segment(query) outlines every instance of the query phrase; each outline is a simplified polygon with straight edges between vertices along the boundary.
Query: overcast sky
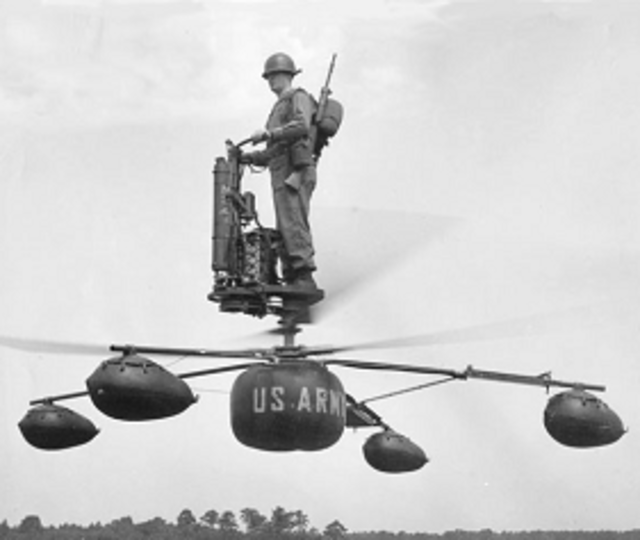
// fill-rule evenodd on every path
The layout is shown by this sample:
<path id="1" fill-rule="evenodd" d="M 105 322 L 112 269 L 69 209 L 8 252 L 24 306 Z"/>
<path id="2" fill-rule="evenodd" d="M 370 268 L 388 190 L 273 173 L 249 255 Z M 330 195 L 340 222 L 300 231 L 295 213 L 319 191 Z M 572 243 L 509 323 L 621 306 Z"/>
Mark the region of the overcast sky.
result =
<path id="1" fill-rule="evenodd" d="M 605 398 L 631 430 L 616 446 L 584 452 L 563 448 L 548 437 L 541 422 L 547 396 L 543 390 L 481 382 L 454 383 L 376 404 L 385 421 L 423 447 L 432 461 L 417 473 L 386 476 L 368 467 L 360 450 L 369 433 L 347 432 L 336 446 L 319 453 L 270 454 L 245 448 L 233 439 L 228 418 L 228 394 L 234 374 L 192 381 L 201 401 L 179 417 L 142 425 L 117 422 L 100 414 L 87 399 L 63 403 L 92 419 L 102 432 L 91 444 L 62 453 L 42 453 L 25 444 L 16 426 L 33 398 L 80 390 L 103 356 L 47 354 L 0 348 L 0 519 L 16 525 L 27 514 L 38 514 L 45 524 L 107 522 L 126 515 L 139 522 L 157 516 L 173 521 L 184 507 L 196 513 L 254 507 L 268 515 L 275 506 L 304 510 L 319 529 L 337 518 L 350 530 L 444 531 L 454 529 L 627 529 L 640 527 L 637 471 L 640 367 L 640 182 L 640 10 L 633 2 L 464 2 L 404 0 L 334 1 L 145 1 L 15 0 L 0 4 L 0 335 L 103 344 L 124 343 L 228 348 L 276 344 L 276 337 L 255 337 L 275 322 L 219 313 L 205 298 L 210 289 L 211 169 L 227 138 L 241 140 L 263 124 L 273 99 L 260 75 L 265 58 L 275 51 L 288 51 L 303 70 L 295 82 L 317 94 L 333 52 L 339 54 L 332 87 L 346 109 L 344 126 L 323 157 L 312 215 L 321 283 L 331 306 L 322 322 L 301 334 L 303 344 L 349 343 L 460 328 L 549 312 L 547 332 L 519 335 L 504 328 L 491 340 L 436 347 L 357 354 L 363 358 L 463 369 L 467 366 L 535 374 L 551 370 L 556 378 L 606 384 Z M 336 370 L 347 390 L 360 399 L 425 381 L 415 377 Z M 268 175 L 247 174 L 243 187 L 256 193 L 263 221 L 272 220 Z M 179 372 L 207 367 L 211 362 L 182 359 L 171 367 Z M 343 284 L 360 285 L 335 299 Z"/>

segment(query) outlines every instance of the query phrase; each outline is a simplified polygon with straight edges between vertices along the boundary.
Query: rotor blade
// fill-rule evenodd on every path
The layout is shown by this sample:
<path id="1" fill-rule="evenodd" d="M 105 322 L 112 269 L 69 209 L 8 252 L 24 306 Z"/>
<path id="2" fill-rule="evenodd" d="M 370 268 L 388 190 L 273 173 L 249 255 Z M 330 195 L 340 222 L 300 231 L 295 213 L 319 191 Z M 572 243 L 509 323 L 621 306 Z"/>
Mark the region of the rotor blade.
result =
<path id="1" fill-rule="evenodd" d="M 314 217 L 323 225 L 313 230 L 318 256 L 319 268 L 318 273 L 319 285 L 327 291 L 327 298 L 332 299 L 364 285 L 378 275 L 386 272 L 407 257 L 448 233 L 461 220 L 448 216 L 382 209 L 344 208 L 327 208 L 319 207 L 314 209 Z M 318 311 L 329 305 L 326 300 L 318 304 Z"/>
<path id="2" fill-rule="evenodd" d="M 333 354 L 346 351 L 422 347 L 508 339 L 516 337 L 522 337 L 562 331 L 567 328 L 567 323 L 574 323 L 582 318 L 580 325 L 592 324 L 598 320 L 594 315 L 598 316 L 603 306 L 586 306 L 554 312 L 550 312 L 461 328 L 398 338 L 360 343 L 342 346 L 313 347 L 306 350 L 305 355 L 318 355 Z"/>
<path id="3" fill-rule="evenodd" d="M 0 335 L 0 346 L 28 352 L 55 354 L 93 355 L 114 352 L 152 354 L 175 356 L 196 356 L 220 358 L 262 358 L 267 357 L 274 351 L 265 348 L 257 349 L 233 350 L 226 351 L 220 350 L 157 347 L 132 345 L 102 345 L 78 342 L 24 338 Z"/>
<path id="4" fill-rule="evenodd" d="M 312 218 L 323 226 L 314 228 L 314 238 L 319 268 L 316 274 L 318 286 L 325 291 L 325 299 L 300 312 L 300 317 L 292 319 L 295 324 L 314 324 L 328 315 L 349 295 L 364 287 L 373 280 L 390 271 L 403 261 L 451 231 L 462 220 L 448 216 L 383 209 L 339 208 L 315 207 Z M 267 334 L 279 334 L 283 332 L 282 328 L 267 330 Z"/>
<path id="5" fill-rule="evenodd" d="M 59 354 L 79 354 L 86 355 L 103 354 L 109 351 L 109 346 L 86 343 L 26 338 L 22 338 L 10 336 L 0 336 L 0 346 L 28 352 Z"/>

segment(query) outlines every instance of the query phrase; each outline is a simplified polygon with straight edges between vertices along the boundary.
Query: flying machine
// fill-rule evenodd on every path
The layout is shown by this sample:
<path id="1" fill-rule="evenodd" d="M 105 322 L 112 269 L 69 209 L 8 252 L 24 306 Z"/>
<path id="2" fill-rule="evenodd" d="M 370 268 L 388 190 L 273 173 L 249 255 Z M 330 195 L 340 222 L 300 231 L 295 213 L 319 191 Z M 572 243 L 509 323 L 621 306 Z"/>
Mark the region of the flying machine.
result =
<path id="1" fill-rule="evenodd" d="M 549 435 L 561 445 L 576 448 L 590 448 L 613 444 L 626 432 L 620 417 L 594 394 L 606 390 L 603 385 L 554 379 L 549 373 L 532 375 L 485 370 L 469 366 L 461 370 L 341 357 L 343 353 L 358 350 L 387 349 L 406 346 L 425 346 L 438 341 L 438 334 L 341 346 L 306 346 L 295 343 L 303 325 L 313 322 L 313 311 L 324 298 L 324 290 L 299 290 L 282 283 L 277 263 L 280 238 L 277 231 L 263 226 L 259 221 L 253 194 L 242 192 L 242 177 L 246 166 L 240 163 L 241 148 L 249 139 L 237 144 L 227 141 L 227 155 L 216 159 L 213 174 L 213 218 L 212 257 L 213 287 L 206 297 L 224 313 L 241 314 L 259 318 L 274 316 L 283 342 L 278 346 L 232 350 L 221 350 L 113 344 L 108 348 L 116 355 L 101 362 L 86 380 L 86 390 L 35 399 L 18 425 L 25 440 L 35 448 L 53 452 L 82 445 L 94 439 L 99 432 L 91 420 L 58 403 L 88 396 L 97 409 L 111 418 L 135 423 L 177 416 L 199 401 L 186 381 L 190 379 L 238 371 L 230 393 L 230 425 L 237 440 L 248 447 L 271 452 L 305 451 L 310 452 L 328 449 L 340 440 L 346 428 L 373 428 L 377 431 L 365 441 L 362 449 L 365 460 L 373 468 L 384 473 L 402 473 L 420 470 L 429 460 L 423 449 L 404 435 L 396 431 L 369 406 L 372 399 L 359 401 L 346 390 L 333 368 L 407 373 L 436 378 L 377 398 L 393 397 L 453 381 L 479 380 L 563 389 L 549 399 L 542 420 Z M 171 372 L 148 356 L 200 357 L 229 360 L 228 364 L 177 374 Z M 0 345 L 29 350 L 53 346 L 58 352 L 67 345 L 27 339 L 0 337 Z"/>

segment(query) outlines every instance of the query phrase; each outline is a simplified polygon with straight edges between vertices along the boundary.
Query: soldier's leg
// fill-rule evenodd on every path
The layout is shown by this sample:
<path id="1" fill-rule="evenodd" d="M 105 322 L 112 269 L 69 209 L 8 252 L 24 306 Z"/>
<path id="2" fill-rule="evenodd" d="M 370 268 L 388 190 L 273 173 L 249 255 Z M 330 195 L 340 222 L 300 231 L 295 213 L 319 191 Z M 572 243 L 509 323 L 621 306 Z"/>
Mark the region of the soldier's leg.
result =
<path id="1" fill-rule="evenodd" d="M 276 224 L 276 229 L 280 232 L 281 240 L 278 255 L 281 265 L 282 277 L 285 283 L 292 283 L 295 278 L 295 271 L 293 267 L 291 259 L 288 254 L 287 244 L 289 243 L 288 237 L 289 221 L 287 210 L 288 205 L 286 199 L 285 187 L 284 183 L 281 187 L 274 188 L 273 192 L 273 196 Z"/>
<path id="2" fill-rule="evenodd" d="M 314 251 L 309 221 L 309 210 L 311 197 L 316 182 L 303 182 L 298 190 L 285 185 L 274 190 L 274 200 L 276 212 L 276 225 L 282 236 L 283 240 L 285 253 L 283 259 L 283 273 L 287 269 L 297 273 L 302 270 L 315 271 Z"/>

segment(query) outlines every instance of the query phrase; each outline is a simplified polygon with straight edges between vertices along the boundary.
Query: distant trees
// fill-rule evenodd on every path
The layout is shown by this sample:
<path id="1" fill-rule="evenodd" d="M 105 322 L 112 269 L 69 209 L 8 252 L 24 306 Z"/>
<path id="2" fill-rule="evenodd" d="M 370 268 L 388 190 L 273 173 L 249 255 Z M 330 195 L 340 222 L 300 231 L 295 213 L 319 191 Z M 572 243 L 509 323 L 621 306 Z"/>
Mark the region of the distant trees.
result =
<path id="1" fill-rule="evenodd" d="M 220 516 L 218 520 L 218 526 L 220 530 L 226 533 L 232 533 L 238 531 L 238 526 L 235 515 L 232 511 L 227 510 L 223 512 Z"/>
<path id="2" fill-rule="evenodd" d="M 210 528 L 215 528 L 218 522 L 219 517 L 219 513 L 215 510 L 208 510 L 200 519 L 200 521 Z"/>
<path id="3" fill-rule="evenodd" d="M 0 540 L 639 540 L 640 531 L 551 531 L 495 532 L 488 529 L 477 531 L 453 530 L 442 534 L 393 532 L 350 532 L 339 520 L 334 520 L 320 531 L 310 525 L 308 516 L 300 510 L 289 511 L 280 506 L 273 509 L 269 518 L 254 508 L 242 508 L 237 518 L 233 511 L 207 510 L 198 521 L 191 509 L 184 509 L 178 514 L 175 523 L 168 523 L 160 517 L 134 524 L 132 517 L 122 517 L 105 525 L 95 524 L 84 527 L 76 525 L 44 526 L 37 515 L 28 515 L 15 527 L 11 527 L 6 521 L 0 522 Z"/>
<path id="4" fill-rule="evenodd" d="M 335 520 L 326 526 L 323 535 L 331 540 L 341 540 L 346 537 L 347 529 L 339 521 Z"/>
<path id="5" fill-rule="evenodd" d="M 105 528 L 105 536 L 100 540 L 109 540 L 112 538 L 130 538 L 134 536 L 136 532 L 135 524 L 130 516 L 126 516 L 112 521 Z"/>
<path id="6" fill-rule="evenodd" d="M 168 529 L 168 525 L 164 519 L 157 517 L 150 520 L 140 523 L 135 526 L 138 531 L 144 536 L 150 538 L 156 539 L 161 538 L 163 532 Z"/>
<path id="7" fill-rule="evenodd" d="M 183 529 L 187 528 L 192 527 L 197 524 L 197 520 L 194 515 L 192 511 L 188 509 L 183 509 L 180 513 L 177 518 L 176 522 L 178 527 Z"/>
<path id="8" fill-rule="evenodd" d="M 309 525 L 309 521 L 308 517 L 305 513 L 300 510 L 295 511 L 290 513 L 289 521 L 291 526 L 292 532 L 300 534 L 306 533 L 308 529 Z"/>
<path id="9" fill-rule="evenodd" d="M 262 515 L 258 510 L 251 508 L 245 508 L 240 511 L 240 520 L 244 523 L 245 529 L 249 534 L 253 534 L 263 530 L 267 520 L 266 516 Z"/>
<path id="10" fill-rule="evenodd" d="M 33 535 L 37 535 L 43 531 L 43 527 L 41 521 L 39 517 L 35 515 L 27 515 L 22 521 L 18 527 L 18 532 L 29 536 Z"/>
<path id="11" fill-rule="evenodd" d="M 273 509 L 269 518 L 258 510 L 254 508 L 247 507 L 240 510 L 238 519 L 232 511 L 226 510 L 222 512 L 215 510 L 208 510 L 199 520 L 203 528 L 210 532 L 224 533 L 228 536 L 230 534 L 245 534 L 256 540 L 287 536 L 298 536 L 302 539 L 306 535 L 315 538 L 321 535 L 314 529 L 309 531 L 309 518 L 302 510 L 288 511 L 280 505 Z M 177 525 L 184 525 L 187 521 L 191 524 L 191 518 L 183 512 L 178 516 Z"/>
<path id="12" fill-rule="evenodd" d="M 302 534 L 306 532 L 309 524 L 309 520 L 306 514 L 300 510 L 292 511 L 286 511 L 283 507 L 279 506 L 272 510 L 271 520 L 268 522 L 270 533 L 278 535 Z"/>

